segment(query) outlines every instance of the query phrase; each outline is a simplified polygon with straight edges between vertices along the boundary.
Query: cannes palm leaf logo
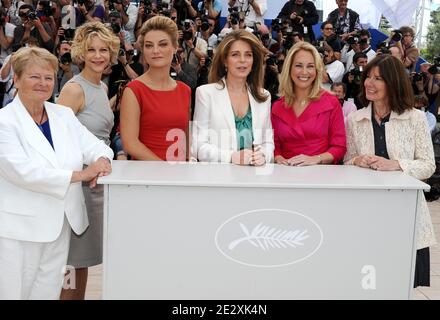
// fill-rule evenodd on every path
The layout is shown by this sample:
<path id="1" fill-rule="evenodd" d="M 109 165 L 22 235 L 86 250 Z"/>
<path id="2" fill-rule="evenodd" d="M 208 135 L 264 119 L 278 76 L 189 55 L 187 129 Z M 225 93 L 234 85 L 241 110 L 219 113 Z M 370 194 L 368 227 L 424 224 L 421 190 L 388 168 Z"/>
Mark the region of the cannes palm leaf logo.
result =
<path id="1" fill-rule="evenodd" d="M 234 250 L 241 242 L 248 242 L 254 246 L 259 248 L 264 251 L 269 250 L 272 248 L 284 248 L 302 246 L 304 245 L 303 241 L 309 237 L 307 229 L 302 231 L 298 230 L 292 231 L 279 229 L 266 226 L 260 223 L 250 231 L 243 223 L 239 224 L 245 236 L 231 242 L 228 247 L 230 250 Z"/>

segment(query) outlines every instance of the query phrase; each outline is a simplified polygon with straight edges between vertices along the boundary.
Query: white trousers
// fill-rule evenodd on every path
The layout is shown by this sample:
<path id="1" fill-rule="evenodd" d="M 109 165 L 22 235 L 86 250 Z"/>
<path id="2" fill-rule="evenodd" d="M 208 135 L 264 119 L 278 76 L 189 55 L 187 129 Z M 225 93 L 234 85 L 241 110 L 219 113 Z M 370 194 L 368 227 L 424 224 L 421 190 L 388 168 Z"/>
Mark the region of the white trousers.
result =
<path id="1" fill-rule="evenodd" d="M 66 265 L 69 247 L 71 227 L 65 217 L 62 230 L 59 236 L 55 241 L 47 243 L 23 241 L 4 238 L 0 237 L 0 300 L 21 300 L 25 299 L 36 300 L 54 300 L 59 298 L 63 283 L 64 275 L 64 269 Z"/>

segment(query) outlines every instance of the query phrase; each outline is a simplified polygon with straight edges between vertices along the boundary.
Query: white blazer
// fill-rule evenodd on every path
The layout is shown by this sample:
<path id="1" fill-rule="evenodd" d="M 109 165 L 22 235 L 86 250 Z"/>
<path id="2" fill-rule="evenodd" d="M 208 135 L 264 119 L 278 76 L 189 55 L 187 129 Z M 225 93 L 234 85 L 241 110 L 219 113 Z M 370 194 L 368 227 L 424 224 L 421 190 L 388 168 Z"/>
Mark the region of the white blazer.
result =
<path id="1" fill-rule="evenodd" d="M 192 129 L 192 137 L 191 150 L 192 156 L 196 158 L 200 161 L 211 162 L 231 162 L 232 153 L 238 150 L 237 141 L 237 135 L 235 123 L 235 118 L 233 110 L 226 85 L 222 89 L 221 85 L 215 83 L 201 86 L 197 88 L 196 93 L 195 108 Z M 252 115 L 252 125 L 254 140 L 254 144 L 261 145 L 263 152 L 268 163 L 272 161 L 274 152 L 273 131 L 271 121 L 271 101 L 269 91 L 263 90 L 268 97 L 266 101 L 262 103 L 257 102 L 249 91 L 248 93 Z"/>
<path id="2" fill-rule="evenodd" d="M 37 126 L 17 96 L 10 104 L 0 110 L 0 237 L 24 241 L 41 242 L 50 242 L 57 239 L 62 229 L 65 214 L 75 234 L 82 234 L 88 226 L 88 221 L 84 197 L 82 191 L 81 183 L 70 183 L 72 172 L 82 170 L 84 164 L 89 164 L 102 156 L 112 159 L 114 154 L 111 149 L 93 135 L 79 122 L 70 108 L 46 102 L 45 106 L 50 126 L 54 149 Z"/>

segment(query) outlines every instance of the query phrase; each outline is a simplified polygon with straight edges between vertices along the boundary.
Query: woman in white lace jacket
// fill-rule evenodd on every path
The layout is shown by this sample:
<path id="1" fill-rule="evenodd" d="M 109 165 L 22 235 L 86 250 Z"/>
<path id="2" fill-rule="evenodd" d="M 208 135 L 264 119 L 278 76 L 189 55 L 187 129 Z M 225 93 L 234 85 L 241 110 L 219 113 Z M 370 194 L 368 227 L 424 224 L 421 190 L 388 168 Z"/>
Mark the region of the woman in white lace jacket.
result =
<path id="1" fill-rule="evenodd" d="M 386 55 L 377 57 L 367 65 L 362 77 L 362 85 L 361 101 L 369 106 L 349 115 L 346 125 L 347 145 L 347 151 L 343 163 L 380 171 L 401 171 L 421 180 L 429 178 L 435 172 L 435 164 L 433 148 L 428 126 L 425 115 L 421 111 L 414 109 L 414 97 L 409 78 L 405 73 L 404 67 L 399 60 L 391 56 Z M 421 202 L 421 208 L 417 223 L 417 235 L 416 244 L 417 248 L 415 286 L 429 286 L 429 246 L 436 244 L 434 232 L 428 207 L 424 197 Z"/>

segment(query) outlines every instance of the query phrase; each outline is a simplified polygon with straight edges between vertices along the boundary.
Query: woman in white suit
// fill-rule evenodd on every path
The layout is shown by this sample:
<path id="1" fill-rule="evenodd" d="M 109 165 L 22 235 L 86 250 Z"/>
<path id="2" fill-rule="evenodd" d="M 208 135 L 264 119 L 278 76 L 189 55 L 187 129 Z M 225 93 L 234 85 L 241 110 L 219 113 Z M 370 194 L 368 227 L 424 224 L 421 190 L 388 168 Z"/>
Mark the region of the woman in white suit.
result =
<path id="1" fill-rule="evenodd" d="M 80 234 L 86 230 L 88 223 L 81 185 L 81 181 L 90 181 L 91 186 L 96 185 L 96 178 L 111 173 L 111 160 L 113 156 L 111 149 L 89 132 L 76 118 L 71 109 L 47 102 L 52 94 L 59 61 L 45 49 L 35 48 L 22 48 L 13 55 L 12 62 L 14 73 L 14 83 L 19 93 L 9 105 L 0 110 L 0 299 L 59 299 L 68 252 L 71 227 L 75 233 Z M 83 170 L 84 163 L 90 165 Z"/>
<path id="2" fill-rule="evenodd" d="M 252 34 L 243 30 L 238 30 L 230 33 L 222 41 L 218 47 L 214 56 L 209 76 L 210 84 L 199 87 L 196 92 L 195 110 L 194 114 L 191 152 L 199 161 L 214 162 L 227 162 L 242 165 L 255 165 L 260 166 L 272 161 L 274 148 L 272 127 L 270 117 L 270 94 L 263 89 L 264 57 L 261 42 Z"/>

